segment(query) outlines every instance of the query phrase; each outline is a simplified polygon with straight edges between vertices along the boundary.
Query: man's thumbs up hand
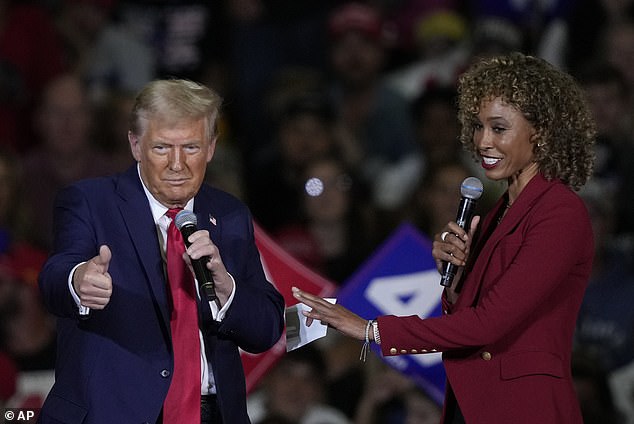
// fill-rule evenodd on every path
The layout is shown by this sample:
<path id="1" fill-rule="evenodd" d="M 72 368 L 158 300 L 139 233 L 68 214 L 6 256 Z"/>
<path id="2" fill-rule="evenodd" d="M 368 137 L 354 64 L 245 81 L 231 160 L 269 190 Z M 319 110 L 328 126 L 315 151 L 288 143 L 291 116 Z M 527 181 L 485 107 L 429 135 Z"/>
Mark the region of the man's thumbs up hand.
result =
<path id="1" fill-rule="evenodd" d="M 73 276 L 73 286 L 80 299 L 82 305 L 90 308 L 99 310 L 104 308 L 109 302 L 112 292 L 112 280 L 110 275 L 108 269 L 112 254 L 107 245 L 101 245 L 98 255 L 77 267 Z"/>

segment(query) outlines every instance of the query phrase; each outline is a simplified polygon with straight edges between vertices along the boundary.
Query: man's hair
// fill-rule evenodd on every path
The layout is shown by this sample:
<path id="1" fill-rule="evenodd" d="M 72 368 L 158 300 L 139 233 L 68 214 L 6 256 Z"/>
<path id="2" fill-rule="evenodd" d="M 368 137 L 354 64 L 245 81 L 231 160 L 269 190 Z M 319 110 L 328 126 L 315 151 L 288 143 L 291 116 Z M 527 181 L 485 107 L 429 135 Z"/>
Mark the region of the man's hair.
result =
<path id="1" fill-rule="evenodd" d="M 145 130 L 145 126 L 148 120 L 161 120 L 166 126 L 174 125 L 183 121 L 205 119 L 205 130 L 207 140 L 211 140 L 216 136 L 217 128 L 216 124 L 220 111 L 222 99 L 217 93 L 205 86 L 192 81 L 181 79 L 154 80 L 143 88 L 136 97 L 130 118 L 130 131 L 140 138 Z"/>
<path id="2" fill-rule="evenodd" d="M 570 75 L 557 69 L 543 59 L 518 53 L 512 53 L 508 55 L 485 58 L 474 64 L 459 79 L 459 109 L 458 116 L 462 127 L 460 140 L 467 149 L 475 154 L 473 139 L 474 129 L 482 102 L 499 98 L 507 104 L 517 109 L 530 123 L 536 130 L 535 143 L 533 147 L 536 161 L 542 174 L 548 179 L 557 178 L 575 190 L 583 186 L 592 174 L 594 159 L 594 145 L 596 134 L 595 124 L 583 92 L 577 83 Z"/>

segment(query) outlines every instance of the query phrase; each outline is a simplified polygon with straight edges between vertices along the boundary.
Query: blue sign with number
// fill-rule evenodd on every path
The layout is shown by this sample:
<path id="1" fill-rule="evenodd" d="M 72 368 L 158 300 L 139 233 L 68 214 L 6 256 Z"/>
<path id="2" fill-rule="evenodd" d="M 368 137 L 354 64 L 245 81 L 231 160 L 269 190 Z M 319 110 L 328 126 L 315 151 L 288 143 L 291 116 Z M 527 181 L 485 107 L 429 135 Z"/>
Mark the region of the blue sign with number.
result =
<path id="1" fill-rule="evenodd" d="M 422 318 L 441 315 L 440 299 L 443 287 L 439 284 L 440 277 L 431 253 L 431 242 L 410 224 L 406 223 L 400 226 L 389 238 L 343 285 L 337 296 L 337 302 L 364 318 L 372 319 L 380 315 L 395 315 L 400 316 L 417 315 Z M 444 398 L 445 374 L 439 353 L 383 357 L 386 363 L 409 377 L 426 392 L 429 396 L 440 404 Z M 382 356 L 377 346 L 373 345 L 373 349 L 381 358 Z"/>

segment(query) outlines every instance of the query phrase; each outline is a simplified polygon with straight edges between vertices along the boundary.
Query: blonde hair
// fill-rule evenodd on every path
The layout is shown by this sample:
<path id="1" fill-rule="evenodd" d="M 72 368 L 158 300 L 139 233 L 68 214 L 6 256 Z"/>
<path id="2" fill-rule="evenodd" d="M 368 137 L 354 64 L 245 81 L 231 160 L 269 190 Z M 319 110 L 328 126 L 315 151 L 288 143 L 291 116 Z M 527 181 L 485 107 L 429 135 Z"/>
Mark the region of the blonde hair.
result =
<path id="1" fill-rule="evenodd" d="M 169 126 L 185 120 L 192 120 L 205 119 L 206 135 L 208 140 L 212 140 L 216 135 L 218 130 L 216 124 L 220 111 L 222 99 L 216 92 L 201 84 L 192 81 L 181 79 L 154 80 L 143 88 L 136 97 L 130 118 L 130 131 L 138 137 L 142 136 L 147 120 L 160 120 Z"/>

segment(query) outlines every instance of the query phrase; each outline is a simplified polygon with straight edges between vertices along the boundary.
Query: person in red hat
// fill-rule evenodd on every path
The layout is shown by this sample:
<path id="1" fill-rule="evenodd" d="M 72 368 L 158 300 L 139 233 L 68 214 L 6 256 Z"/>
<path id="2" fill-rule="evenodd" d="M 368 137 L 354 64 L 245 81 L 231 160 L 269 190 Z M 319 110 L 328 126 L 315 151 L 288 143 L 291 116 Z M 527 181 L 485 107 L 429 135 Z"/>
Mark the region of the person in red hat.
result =
<path id="1" fill-rule="evenodd" d="M 330 54 L 330 63 L 333 79 L 331 92 L 338 115 L 344 128 L 352 134 L 362 152 L 356 165 L 364 183 L 370 186 L 373 205 L 383 211 L 391 211 L 401 206 L 414 187 L 422 169 L 422 158 L 417 149 L 412 121 L 406 99 L 385 83 L 383 73 L 387 65 L 391 34 L 379 10 L 363 3 L 350 2 L 334 10 L 329 19 L 328 26 L 331 41 Z"/>

